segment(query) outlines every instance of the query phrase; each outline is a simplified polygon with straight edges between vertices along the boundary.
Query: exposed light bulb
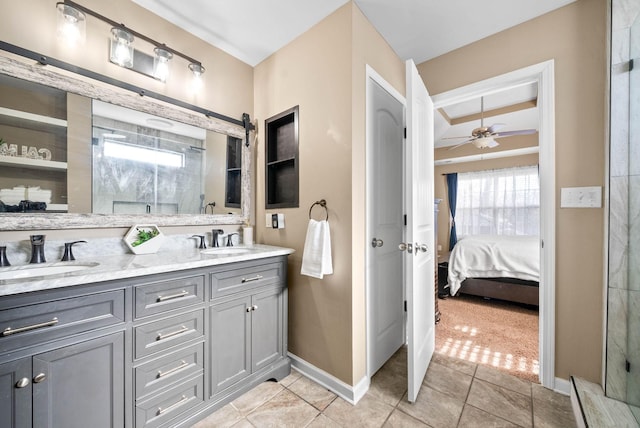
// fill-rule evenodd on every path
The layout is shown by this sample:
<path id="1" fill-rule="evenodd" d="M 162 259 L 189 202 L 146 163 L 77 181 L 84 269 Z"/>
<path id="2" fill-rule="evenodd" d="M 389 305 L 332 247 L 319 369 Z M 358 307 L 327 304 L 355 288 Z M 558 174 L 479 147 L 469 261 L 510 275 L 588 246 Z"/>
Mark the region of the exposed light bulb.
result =
<path id="1" fill-rule="evenodd" d="M 173 54 L 167 50 L 161 47 L 156 47 L 154 50 L 155 54 L 154 63 L 154 77 L 159 80 L 163 82 L 167 80 L 169 73 L 169 63 L 173 56 Z"/>
<path id="2" fill-rule="evenodd" d="M 117 28 L 112 28 L 111 33 L 112 31 L 113 38 L 111 41 L 111 51 L 110 60 L 116 64 L 130 69 L 133 65 L 133 48 L 131 45 L 134 39 L 133 35 L 123 29 Z"/>
<path id="3" fill-rule="evenodd" d="M 203 83 L 202 75 L 205 71 L 205 68 L 199 63 L 190 63 L 188 67 L 193 74 L 193 76 L 191 84 L 191 88 L 192 92 L 197 92 L 202 89 Z"/>
<path id="4" fill-rule="evenodd" d="M 57 8 L 57 35 L 59 40 L 67 46 L 72 48 L 84 44 L 86 31 L 86 22 L 84 13 L 72 7 L 59 2 L 56 6 Z"/>

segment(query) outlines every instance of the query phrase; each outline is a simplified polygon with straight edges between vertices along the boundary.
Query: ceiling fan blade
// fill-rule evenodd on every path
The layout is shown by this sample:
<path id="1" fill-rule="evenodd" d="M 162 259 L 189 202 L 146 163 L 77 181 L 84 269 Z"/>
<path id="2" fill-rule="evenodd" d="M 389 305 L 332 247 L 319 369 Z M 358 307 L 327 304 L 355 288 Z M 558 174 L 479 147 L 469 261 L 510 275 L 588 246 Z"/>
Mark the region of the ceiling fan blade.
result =
<path id="1" fill-rule="evenodd" d="M 448 149 L 449 150 L 453 150 L 471 142 L 475 140 L 475 138 L 470 138 L 472 139 L 469 139 Z"/>
<path id="2" fill-rule="evenodd" d="M 492 125 L 487 129 L 488 132 L 493 134 L 494 133 L 508 125 L 501 123 L 496 123 Z"/>
<path id="3" fill-rule="evenodd" d="M 500 132 L 492 135 L 494 139 L 495 138 L 498 138 L 517 135 L 527 135 L 534 134 L 538 131 L 535 129 L 527 129 L 525 130 L 520 130 L 510 131 Z"/>
<path id="4" fill-rule="evenodd" d="M 472 137 L 470 136 L 466 135 L 468 136 L 451 137 L 440 138 L 440 140 L 445 140 L 462 139 L 468 139 Z"/>

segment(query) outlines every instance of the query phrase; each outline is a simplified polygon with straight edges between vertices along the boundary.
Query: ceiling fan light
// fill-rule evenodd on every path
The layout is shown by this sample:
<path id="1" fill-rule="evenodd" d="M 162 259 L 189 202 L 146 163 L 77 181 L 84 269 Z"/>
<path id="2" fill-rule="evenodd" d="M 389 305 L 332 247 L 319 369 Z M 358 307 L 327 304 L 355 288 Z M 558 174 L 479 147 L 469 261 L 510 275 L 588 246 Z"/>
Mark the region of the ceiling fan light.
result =
<path id="1" fill-rule="evenodd" d="M 491 137 L 481 137 L 483 138 L 479 138 L 472 141 L 472 144 L 476 147 L 480 149 L 488 148 L 492 148 L 498 146 L 499 144 Z"/>

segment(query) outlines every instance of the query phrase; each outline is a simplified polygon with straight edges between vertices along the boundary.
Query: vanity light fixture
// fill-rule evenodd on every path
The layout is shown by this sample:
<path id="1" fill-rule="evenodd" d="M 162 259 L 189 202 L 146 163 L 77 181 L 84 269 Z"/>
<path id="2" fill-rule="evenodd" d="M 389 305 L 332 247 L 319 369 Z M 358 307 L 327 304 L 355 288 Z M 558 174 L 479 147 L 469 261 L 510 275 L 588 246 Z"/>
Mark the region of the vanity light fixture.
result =
<path id="1" fill-rule="evenodd" d="M 165 82 L 169 74 L 169 63 L 173 56 L 173 54 L 167 50 L 157 46 L 154 50 L 155 54 L 154 61 L 154 77 L 160 81 Z"/>
<path id="2" fill-rule="evenodd" d="M 86 17 L 84 13 L 74 8 L 63 3 L 56 3 L 57 13 L 57 33 L 58 39 L 68 46 L 73 47 L 84 44 L 86 36 Z"/>
<path id="3" fill-rule="evenodd" d="M 165 83 L 169 75 L 170 62 L 173 57 L 180 57 L 188 62 L 188 68 L 192 73 L 195 80 L 200 80 L 205 69 L 200 62 L 180 52 L 152 39 L 77 3 L 71 0 L 64 0 L 56 4 L 58 11 L 58 36 L 65 39 L 75 38 L 77 33 L 79 38 L 84 37 L 86 15 L 92 16 L 112 26 L 111 33 L 111 39 L 109 59 L 114 63 L 152 77 Z M 134 40 L 143 40 L 154 47 L 154 56 L 149 55 L 134 48 L 133 44 Z M 139 55 L 141 59 L 138 63 L 136 59 Z M 151 69 L 151 60 L 153 60 L 153 69 Z"/>
<path id="4" fill-rule="evenodd" d="M 134 40 L 134 36 L 124 29 L 115 27 L 111 29 L 112 36 L 110 44 L 110 61 L 122 67 L 129 68 L 133 67 L 134 50 L 132 44 Z"/>

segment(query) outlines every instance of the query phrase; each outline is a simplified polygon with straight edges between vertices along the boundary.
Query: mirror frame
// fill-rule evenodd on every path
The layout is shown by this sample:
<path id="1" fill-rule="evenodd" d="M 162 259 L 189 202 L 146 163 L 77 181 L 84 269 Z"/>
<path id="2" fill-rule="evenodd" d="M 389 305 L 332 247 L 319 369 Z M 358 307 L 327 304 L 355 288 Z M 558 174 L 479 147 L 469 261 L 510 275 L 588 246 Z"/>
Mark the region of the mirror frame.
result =
<path id="1" fill-rule="evenodd" d="M 150 214 L 132 215 L 120 214 L 14 213 L 0 213 L 0 231 L 27 230 L 108 228 L 129 227 L 134 224 L 146 223 L 161 226 L 182 226 L 246 224 L 250 222 L 253 197 L 251 185 L 253 173 L 251 145 L 246 143 L 247 134 L 244 127 L 213 117 L 206 116 L 176 105 L 146 97 L 121 88 L 91 79 L 83 80 L 78 75 L 38 64 L 28 64 L 6 56 L 2 53 L 0 57 L 0 73 L 27 81 L 53 87 L 68 92 L 141 111 L 165 118 L 188 124 L 241 139 L 246 144 L 242 145 L 241 214 L 196 214 L 158 215 Z M 255 130 L 249 134 L 252 141 L 255 136 Z"/>

